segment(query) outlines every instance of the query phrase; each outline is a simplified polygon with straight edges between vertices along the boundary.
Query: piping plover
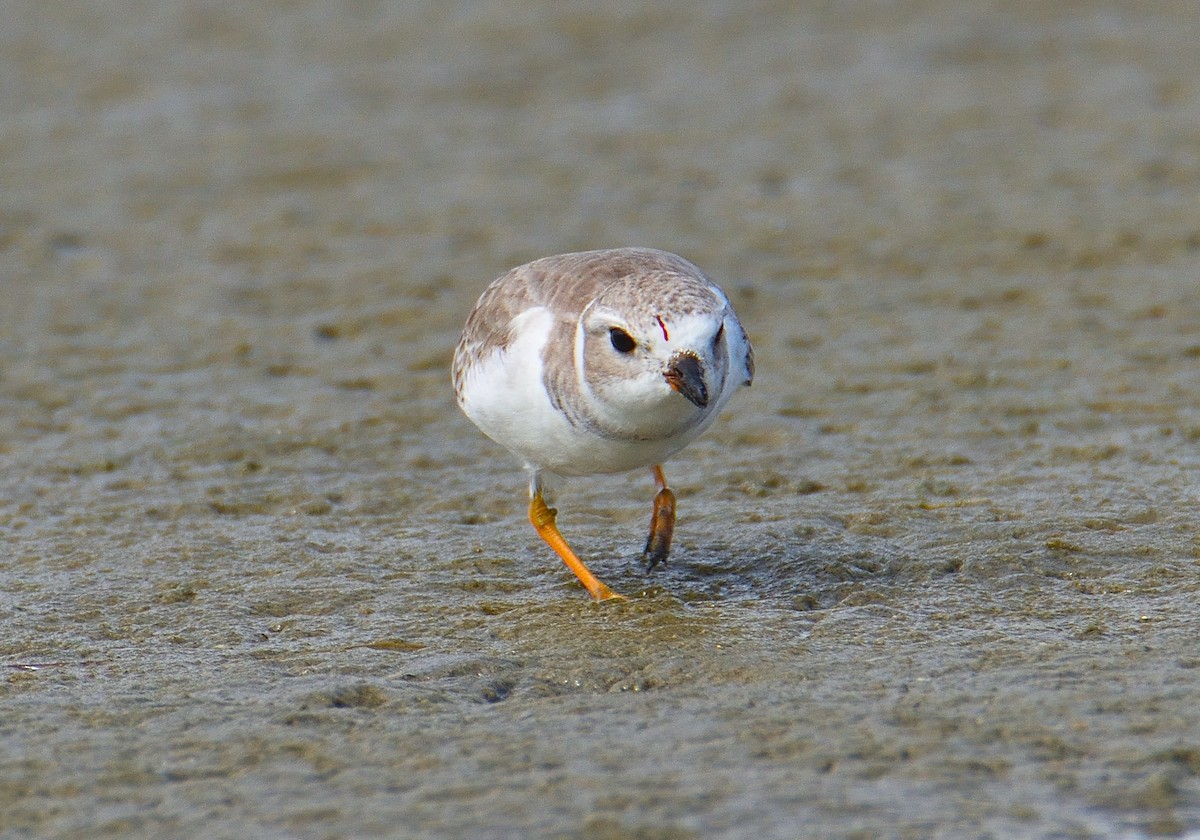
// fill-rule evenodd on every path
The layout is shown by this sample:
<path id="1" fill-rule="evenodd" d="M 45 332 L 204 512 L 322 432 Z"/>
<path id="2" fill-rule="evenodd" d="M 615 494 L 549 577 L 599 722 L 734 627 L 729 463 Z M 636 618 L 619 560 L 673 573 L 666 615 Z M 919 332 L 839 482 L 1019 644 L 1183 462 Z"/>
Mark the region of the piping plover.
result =
<path id="1" fill-rule="evenodd" d="M 751 383 L 754 371 L 753 352 L 745 332 L 724 293 L 693 264 L 674 254 L 646 248 L 622 248 L 549 256 L 512 269 L 488 285 L 469 316 L 454 355 L 452 370 L 456 399 L 466 415 L 490 438 L 521 458 L 530 476 L 529 518 L 539 534 L 597 600 L 619 597 L 588 570 L 556 528 L 556 512 L 543 501 L 543 473 L 572 476 L 619 472 L 650 466 L 657 487 L 644 558 L 651 568 L 668 558 L 675 520 L 675 500 L 660 465 L 705 430 L 738 388 Z"/>

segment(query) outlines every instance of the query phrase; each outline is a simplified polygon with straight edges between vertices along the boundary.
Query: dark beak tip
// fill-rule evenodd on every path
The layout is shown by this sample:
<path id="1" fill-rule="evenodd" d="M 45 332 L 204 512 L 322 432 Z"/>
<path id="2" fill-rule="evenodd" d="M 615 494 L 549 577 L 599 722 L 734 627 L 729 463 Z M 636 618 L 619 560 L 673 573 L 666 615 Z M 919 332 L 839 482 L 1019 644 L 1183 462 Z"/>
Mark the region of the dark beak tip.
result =
<path id="1" fill-rule="evenodd" d="M 675 390 L 693 404 L 700 408 L 706 407 L 708 403 L 707 395 L 703 393 L 699 393 L 694 390 L 681 387 L 677 387 L 673 386 Z"/>
<path id="2" fill-rule="evenodd" d="M 672 388 L 698 407 L 703 408 L 709 404 L 707 388 L 704 380 L 703 369 L 698 359 L 690 355 L 681 355 L 671 363 L 666 373 L 665 377 Z"/>

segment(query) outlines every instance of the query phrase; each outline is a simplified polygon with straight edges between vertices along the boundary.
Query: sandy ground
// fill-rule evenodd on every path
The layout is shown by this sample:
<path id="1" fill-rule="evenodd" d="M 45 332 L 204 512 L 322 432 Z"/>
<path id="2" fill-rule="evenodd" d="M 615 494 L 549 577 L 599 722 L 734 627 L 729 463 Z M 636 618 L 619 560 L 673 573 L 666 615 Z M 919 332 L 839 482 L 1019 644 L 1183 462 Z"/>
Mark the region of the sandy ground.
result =
<path id="1" fill-rule="evenodd" d="M 1196 533 L 1200 443 L 1200 12 L 1194 2 L 509 2 L 92 2 L 6 3 L 0 44 L 0 836 L 79 838 L 488 838 L 1101 837 L 1200 836 L 1200 540 Z M 672 564 L 647 578 L 636 563 L 653 488 L 644 474 L 563 483 L 560 524 L 596 571 L 631 601 L 595 606 L 528 527 L 521 471 L 455 410 L 446 371 L 459 328 L 482 285 L 510 266 L 547 253 L 624 244 L 661 246 L 691 258 L 726 286 L 757 346 L 758 379 L 708 435 L 669 465 L 682 510 Z"/>

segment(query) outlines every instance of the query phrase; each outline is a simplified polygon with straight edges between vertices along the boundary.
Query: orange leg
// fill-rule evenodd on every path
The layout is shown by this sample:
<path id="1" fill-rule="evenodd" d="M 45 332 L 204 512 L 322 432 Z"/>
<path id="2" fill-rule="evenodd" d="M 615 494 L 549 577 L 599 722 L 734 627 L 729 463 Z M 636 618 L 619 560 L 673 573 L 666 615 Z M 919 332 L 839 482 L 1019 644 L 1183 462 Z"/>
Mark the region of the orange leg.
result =
<path id="1" fill-rule="evenodd" d="M 649 535 L 642 556 L 651 571 L 659 562 L 666 562 L 670 551 L 675 522 L 676 499 L 674 494 L 668 487 L 660 465 L 653 465 L 652 470 L 658 491 L 654 499 Z"/>
<path id="2" fill-rule="evenodd" d="M 595 600 L 623 599 L 624 597 L 615 592 L 595 577 L 569 546 L 555 525 L 557 510 L 547 507 L 540 489 L 535 489 L 529 507 L 529 518 L 539 535 L 558 555 L 568 567 L 573 571 Z"/>

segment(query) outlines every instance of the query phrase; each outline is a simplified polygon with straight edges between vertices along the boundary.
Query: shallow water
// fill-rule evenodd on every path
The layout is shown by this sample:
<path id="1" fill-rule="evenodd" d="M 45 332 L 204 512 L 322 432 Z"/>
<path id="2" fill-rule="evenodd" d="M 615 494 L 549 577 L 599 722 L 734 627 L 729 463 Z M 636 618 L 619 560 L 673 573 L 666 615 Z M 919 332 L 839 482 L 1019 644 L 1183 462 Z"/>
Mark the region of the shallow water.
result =
<path id="1" fill-rule="evenodd" d="M 0 834 L 6 837 L 757 837 L 1173 836 L 1200 830 L 1196 504 L 1200 438 L 1200 224 L 1197 220 L 1200 21 L 1190 4 L 744 4 L 708 3 L 686 10 L 665 4 L 308 4 L 46 3 L 7 13 L 0 42 L 0 526 L 0 703 Z M 755 341 L 759 376 L 710 432 L 667 467 L 681 504 L 673 561 L 648 578 L 636 563 L 653 491 L 648 474 L 563 482 L 557 493 L 561 527 L 598 574 L 631 600 L 596 606 L 527 526 L 523 475 L 453 407 L 447 366 L 462 320 L 485 283 L 511 265 L 552 252 L 635 243 L 678 250 L 724 284 Z"/>

